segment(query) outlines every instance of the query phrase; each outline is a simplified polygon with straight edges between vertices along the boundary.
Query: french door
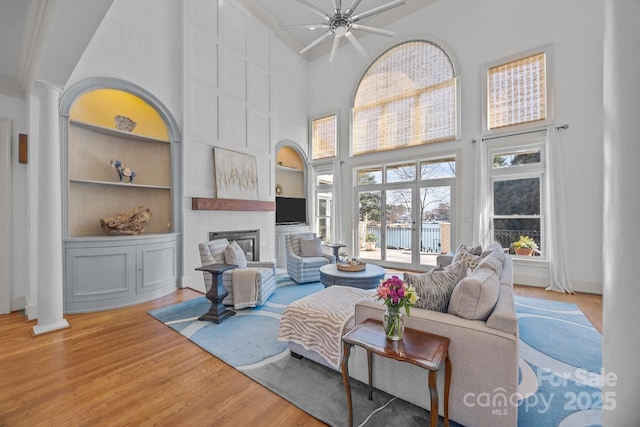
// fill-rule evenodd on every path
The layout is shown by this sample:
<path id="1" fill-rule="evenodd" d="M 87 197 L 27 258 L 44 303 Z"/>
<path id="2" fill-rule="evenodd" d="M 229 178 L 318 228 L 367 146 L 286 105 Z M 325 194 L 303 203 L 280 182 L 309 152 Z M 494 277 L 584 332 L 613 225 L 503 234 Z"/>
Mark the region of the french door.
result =
<path id="1" fill-rule="evenodd" d="M 455 178 L 424 175 L 424 161 L 399 165 L 386 166 L 358 171 L 358 185 L 356 191 L 358 225 L 357 230 L 359 257 L 387 267 L 414 270 L 426 270 L 435 265 L 437 254 L 451 250 L 453 209 L 452 196 L 455 192 Z M 420 174 L 412 173 L 416 170 L 423 170 Z M 379 175 L 385 178 L 377 182 Z M 359 175 L 364 171 L 368 176 Z"/>

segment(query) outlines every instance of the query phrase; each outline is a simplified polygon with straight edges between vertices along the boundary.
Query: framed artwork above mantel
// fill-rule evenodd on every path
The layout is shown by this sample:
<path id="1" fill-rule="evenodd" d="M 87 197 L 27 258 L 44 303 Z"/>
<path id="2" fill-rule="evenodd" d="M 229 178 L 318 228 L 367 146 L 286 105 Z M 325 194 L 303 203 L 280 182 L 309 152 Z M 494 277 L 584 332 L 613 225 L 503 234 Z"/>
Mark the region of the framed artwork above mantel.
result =
<path id="1" fill-rule="evenodd" d="M 258 200 L 258 183 L 257 162 L 255 156 L 225 149 L 218 147 L 214 147 L 214 164 L 216 196 L 221 199 L 231 199 Z"/>

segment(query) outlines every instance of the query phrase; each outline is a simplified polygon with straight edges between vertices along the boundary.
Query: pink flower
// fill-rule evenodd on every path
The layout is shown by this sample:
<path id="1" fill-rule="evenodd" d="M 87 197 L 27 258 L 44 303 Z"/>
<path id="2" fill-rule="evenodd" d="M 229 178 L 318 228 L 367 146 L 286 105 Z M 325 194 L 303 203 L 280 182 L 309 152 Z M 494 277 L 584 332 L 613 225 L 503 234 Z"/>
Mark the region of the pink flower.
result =
<path id="1" fill-rule="evenodd" d="M 407 286 L 398 276 L 395 275 L 381 281 L 376 291 L 377 295 L 375 299 L 383 301 L 385 305 L 390 306 L 405 307 L 408 315 L 409 313 L 409 307 L 414 306 L 417 298 L 414 289 Z"/>

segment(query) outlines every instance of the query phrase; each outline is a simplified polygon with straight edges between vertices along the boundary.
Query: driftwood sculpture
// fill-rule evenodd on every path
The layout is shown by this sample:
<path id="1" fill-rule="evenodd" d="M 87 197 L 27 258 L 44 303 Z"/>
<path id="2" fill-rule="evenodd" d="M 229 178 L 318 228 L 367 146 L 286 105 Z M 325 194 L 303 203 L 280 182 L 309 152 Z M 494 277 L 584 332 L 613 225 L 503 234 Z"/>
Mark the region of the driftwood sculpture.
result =
<path id="1" fill-rule="evenodd" d="M 104 233 L 108 235 L 139 235 L 144 231 L 144 227 L 141 224 L 148 222 L 151 216 L 151 211 L 147 208 L 146 210 L 142 205 L 129 212 L 121 212 L 114 216 L 100 220 L 100 226 Z"/>

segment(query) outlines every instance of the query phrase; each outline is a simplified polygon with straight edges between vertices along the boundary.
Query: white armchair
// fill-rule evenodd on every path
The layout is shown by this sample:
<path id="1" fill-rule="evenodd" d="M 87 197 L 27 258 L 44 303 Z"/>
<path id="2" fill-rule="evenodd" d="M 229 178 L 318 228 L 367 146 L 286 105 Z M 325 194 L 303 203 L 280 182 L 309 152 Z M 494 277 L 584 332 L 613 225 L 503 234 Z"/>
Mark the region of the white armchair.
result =
<path id="1" fill-rule="evenodd" d="M 336 261 L 335 256 L 322 253 L 322 248 L 319 252 L 313 253 L 309 257 L 305 252 L 306 243 L 311 239 L 316 239 L 315 233 L 309 232 L 289 234 L 285 236 L 287 250 L 286 254 L 287 266 L 287 272 L 292 279 L 298 283 L 304 283 L 318 281 L 320 280 L 320 274 L 319 270 L 322 266 Z M 305 241 L 301 245 L 301 239 Z"/>
<path id="2" fill-rule="evenodd" d="M 256 274 L 255 278 L 258 289 L 256 305 L 260 307 L 272 295 L 276 288 L 276 271 L 274 262 L 247 261 L 247 269 L 252 269 L 256 270 Z M 217 263 L 225 264 L 225 249 L 229 244 L 228 239 L 218 239 L 205 242 L 199 244 L 199 249 L 202 266 Z M 225 305 L 234 305 L 233 296 L 233 270 L 228 270 L 222 273 L 222 283 L 224 287 L 229 293 L 222 302 Z M 212 284 L 212 279 L 210 273 L 204 272 L 205 287 L 207 292 Z"/>

